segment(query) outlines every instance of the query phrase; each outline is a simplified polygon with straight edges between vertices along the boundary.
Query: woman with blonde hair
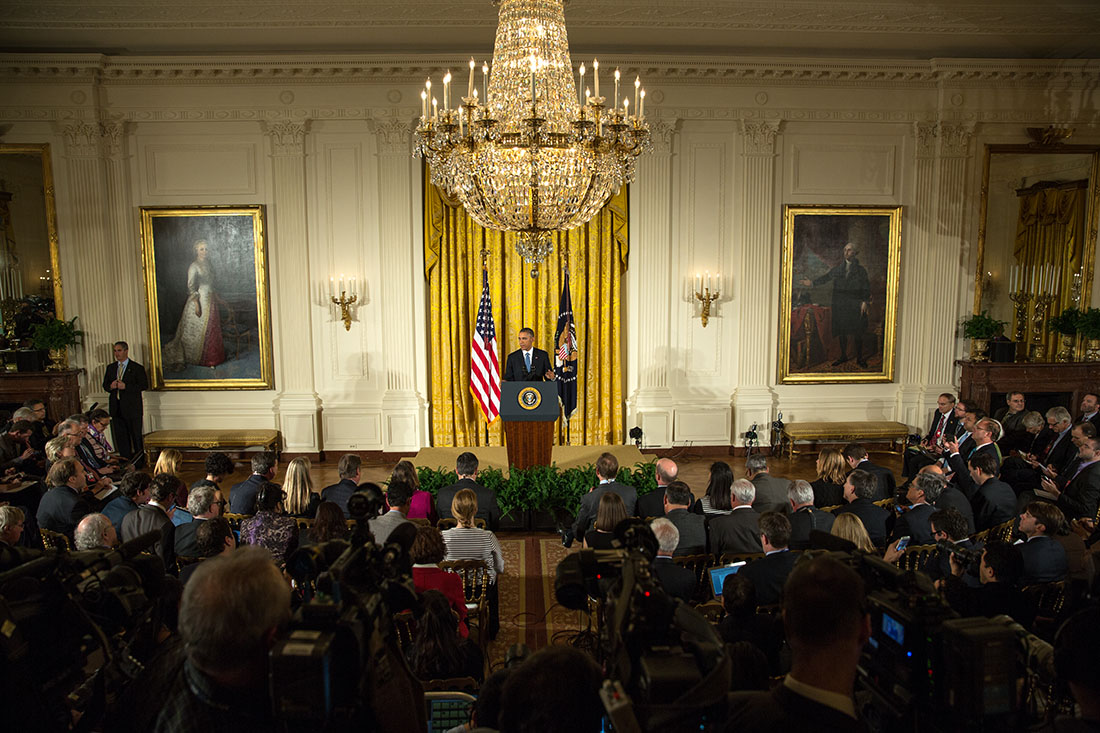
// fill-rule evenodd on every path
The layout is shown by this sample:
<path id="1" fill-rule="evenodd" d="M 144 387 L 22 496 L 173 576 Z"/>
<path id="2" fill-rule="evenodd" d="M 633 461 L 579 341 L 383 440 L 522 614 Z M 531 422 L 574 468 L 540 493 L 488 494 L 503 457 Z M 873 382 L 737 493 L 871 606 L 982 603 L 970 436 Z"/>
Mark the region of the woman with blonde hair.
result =
<path id="1" fill-rule="evenodd" d="M 434 525 L 438 520 L 431 493 L 420 489 L 420 483 L 416 469 L 410 461 L 402 460 L 395 467 L 391 475 L 390 481 L 402 481 L 413 487 L 414 491 L 407 519 L 426 518 Z"/>
<path id="2" fill-rule="evenodd" d="M 167 449 L 160 452 L 154 467 L 153 473 L 154 477 L 160 474 L 170 474 L 179 480 L 175 498 L 177 510 L 173 517 L 173 523 L 177 526 L 191 522 L 193 518 L 185 509 L 189 492 L 187 485 L 182 481 L 181 474 L 183 462 L 183 454 L 178 449 Z"/>
<path id="3" fill-rule="evenodd" d="M 587 549 L 613 549 L 611 543 L 615 526 L 628 516 L 625 504 L 619 496 L 611 491 L 607 491 L 601 497 L 597 510 L 597 515 L 593 528 L 586 533 L 583 539 L 583 547 Z"/>
<path id="4" fill-rule="evenodd" d="M 875 548 L 861 519 L 852 512 L 843 512 L 837 516 L 830 533 L 833 535 L 852 542 L 858 550 L 866 552 L 875 552 Z"/>
<path id="5" fill-rule="evenodd" d="M 294 459 L 288 464 L 283 485 L 286 496 L 284 506 L 287 514 L 293 517 L 314 518 L 318 507 L 321 502 L 320 495 L 315 490 L 311 475 L 311 461 L 306 457 L 302 456 Z"/>
<path id="6" fill-rule="evenodd" d="M 810 482 L 813 489 L 815 507 L 837 506 L 844 503 L 843 486 L 845 482 L 848 466 L 840 450 L 836 448 L 825 448 L 820 451 L 816 465 L 817 477 L 814 481 Z"/>
<path id="7" fill-rule="evenodd" d="M 477 495 L 472 489 L 462 489 L 456 493 L 451 505 L 452 513 L 458 525 L 441 533 L 447 550 L 445 560 L 456 560 L 471 559 L 484 561 L 488 569 L 490 582 L 487 591 L 489 610 L 489 638 L 494 639 L 499 628 L 499 604 L 496 577 L 505 569 L 501 547 L 497 538 L 491 531 L 477 528 L 474 522 L 478 509 Z"/>

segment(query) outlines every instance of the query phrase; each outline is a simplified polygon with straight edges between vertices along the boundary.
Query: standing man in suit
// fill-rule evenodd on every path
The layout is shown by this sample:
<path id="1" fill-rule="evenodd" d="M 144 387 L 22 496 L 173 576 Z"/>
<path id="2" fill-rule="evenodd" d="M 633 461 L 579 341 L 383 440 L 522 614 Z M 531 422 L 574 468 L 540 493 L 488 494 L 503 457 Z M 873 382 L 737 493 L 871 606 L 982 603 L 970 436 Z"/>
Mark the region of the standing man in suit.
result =
<path id="1" fill-rule="evenodd" d="M 668 485 L 664 492 L 664 513 L 667 519 L 674 524 L 678 532 L 679 544 L 675 549 L 675 556 L 706 553 L 706 530 L 704 517 L 689 511 L 694 498 L 690 489 L 684 482 L 676 481 Z"/>
<path id="2" fill-rule="evenodd" d="M 548 352 L 534 347 L 535 334 L 531 328 L 524 328 L 519 331 L 518 341 L 519 349 L 512 352 L 507 356 L 505 370 L 503 377 L 504 381 L 543 381 L 547 379 L 551 380 L 555 378 Z"/>
<path id="3" fill-rule="evenodd" d="M 482 518 L 486 523 L 488 529 L 495 532 L 498 528 L 501 512 L 494 492 L 476 482 L 480 462 L 475 454 L 467 451 L 460 454 L 456 460 L 456 472 L 459 480 L 454 484 L 440 489 L 437 495 L 437 513 L 440 518 L 453 518 L 452 505 L 455 496 L 460 490 L 469 489 L 476 493 L 478 510 L 474 518 Z"/>
<path id="4" fill-rule="evenodd" d="M 854 470 L 858 469 L 871 474 L 876 480 L 876 491 L 872 501 L 882 500 L 895 496 L 896 488 L 896 481 L 892 472 L 886 468 L 872 463 L 868 458 L 868 453 L 862 445 L 855 443 L 849 443 L 842 452 L 850 468 Z"/>
<path id="5" fill-rule="evenodd" d="M 1100 432 L 1100 395 L 1094 392 L 1089 392 L 1084 394 L 1080 407 L 1081 415 L 1078 422 L 1089 422 Z"/>
<path id="6" fill-rule="evenodd" d="M 136 465 L 141 465 L 143 449 L 143 408 L 142 391 L 148 388 L 147 376 L 143 366 L 128 357 L 128 344 L 124 341 L 118 341 L 113 346 L 114 362 L 106 367 L 102 388 L 109 393 L 109 409 L 115 446 L 122 457 L 129 459 L 137 455 Z"/>
<path id="7" fill-rule="evenodd" d="M 789 512 L 788 497 L 787 493 L 791 482 L 786 478 L 775 477 L 770 474 L 767 458 L 762 453 L 754 453 L 746 459 L 746 476 L 753 484 L 756 491 L 753 509 L 762 514 L 771 511 L 783 513 Z"/>
<path id="8" fill-rule="evenodd" d="M 977 452 L 968 460 L 969 474 L 976 489 L 970 498 L 974 513 L 976 530 L 981 531 L 1011 520 L 1015 517 L 1016 496 L 1010 485 L 996 478 L 997 464 L 994 457 L 987 452 Z"/>
<path id="9" fill-rule="evenodd" d="M 752 483 L 746 479 L 736 479 L 731 487 L 731 500 L 732 510 L 728 515 L 714 516 L 710 521 L 710 552 L 719 556 L 728 553 L 757 553 L 762 552 L 759 529 L 759 514 L 753 507 L 756 489 Z"/>
<path id="10" fill-rule="evenodd" d="M 636 516 L 637 493 L 633 487 L 619 483 L 615 480 L 619 469 L 617 458 L 612 453 L 603 453 L 596 462 L 596 472 L 600 483 L 584 496 L 570 535 L 563 536 L 563 543 L 566 547 L 570 546 L 574 537 L 578 536 L 582 537 L 590 528 L 596 516 L 600 498 L 609 491 L 618 494 L 624 503 L 628 516 Z"/>
<path id="11" fill-rule="evenodd" d="M 885 544 L 887 536 L 887 522 L 890 516 L 889 511 L 874 504 L 873 499 L 876 493 L 877 482 L 873 475 L 861 469 L 855 469 L 847 476 L 844 486 L 844 498 L 848 503 L 835 511 L 836 516 L 846 512 L 855 513 L 863 523 L 873 544 L 880 546 Z"/>
<path id="12" fill-rule="evenodd" d="M 695 573 L 674 563 L 672 557 L 680 541 L 680 535 L 675 525 L 668 518 L 660 517 L 652 521 L 650 526 L 658 542 L 658 552 L 651 566 L 652 571 L 668 594 L 685 602 L 691 601 L 695 593 L 697 582 Z"/>
<path id="13" fill-rule="evenodd" d="M 767 512 L 760 516 L 759 525 L 761 542 L 765 557 L 747 564 L 739 573 L 752 581 L 756 591 L 758 606 L 777 605 L 781 599 L 783 586 L 800 554 L 789 550 L 791 527 L 789 520 L 782 514 L 775 512 Z"/>
<path id="14" fill-rule="evenodd" d="M 361 472 L 361 459 L 357 454 L 349 453 L 342 456 L 338 463 L 339 482 L 324 488 L 321 493 L 321 500 L 336 503 L 342 510 L 346 518 L 350 518 L 347 506 L 349 497 L 357 491 Z"/>
<path id="15" fill-rule="evenodd" d="M 664 512 L 664 498 L 666 487 L 677 479 L 678 471 L 677 464 L 670 458 L 659 458 L 655 464 L 655 476 L 657 484 L 657 489 L 638 498 L 637 507 L 638 516 L 643 518 L 661 516 Z"/>
<path id="16" fill-rule="evenodd" d="M 1069 519 L 1083 518 L 1095 519 L 1100 500 L 1100 438 L 1092 437 L 1084 440 L 1078 450 L 1079 460 L 1075 472 L 1071 475 L 1064 489 L 1059 489 L 1057 482 L 1045 476 L 1042 479 L 1043 489 L 1056 497 L 1058 506 Z"/>
<path id="17" fill-rule="evenodd" d="M 835 521 L 835 516 L 828 512 L 822 511 L 814 506 L 814 496 L 813 487 L 807 482 L 803 480 L 794 480 L 788 490 L 788 498 L 791 510 L 789 520 L 791 527 L 789 546 L 795 550 L 802 550 L 810 548 L 810 533 L 815 530 L 829 533 Z"/>
<path id="18" fill-rule="evenodd" d="M 1036 501 L 1028 505 L 1020 516 L 1019 531 L 1025 535 L 1026 540 L 1018 545 L 1024 561 L 1024 570 L 1020 583 L 1025 586 L 1038 583 L 1053 582 L 1063 580 L 1068 572 L 1068 559 L 1064 548 L 1053 536 L 1065 522 L 1065 517 L 1059 508 L 1052 503 Z"/>
<path id="19" fill-rule="evenodd" d="M 251 461 L 252 474 L 245 480 L 231 487 L 229 495 L 230 507 L 231 512 L 237 514 L 255 514 L 257 496 L 264 485 L 273 480 L 278 468 L 278 461 L 273 452 L 261 452 L 254 455 Z"/>

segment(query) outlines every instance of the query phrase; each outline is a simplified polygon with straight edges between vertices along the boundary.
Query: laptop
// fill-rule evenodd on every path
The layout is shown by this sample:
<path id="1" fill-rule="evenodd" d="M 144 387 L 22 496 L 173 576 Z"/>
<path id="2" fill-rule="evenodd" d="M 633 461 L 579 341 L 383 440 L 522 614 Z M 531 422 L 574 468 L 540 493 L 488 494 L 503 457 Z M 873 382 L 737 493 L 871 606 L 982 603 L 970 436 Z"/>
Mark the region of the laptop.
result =
<path id="1" fill-rule="evenodd" d="M 716 600 L 721 600 L 723 584 L 727 576 L 738 572 L 742 567 L 746 565 L 746 560 L 732 564 L 708 569 L 710 577 L 713 595 Z"/>

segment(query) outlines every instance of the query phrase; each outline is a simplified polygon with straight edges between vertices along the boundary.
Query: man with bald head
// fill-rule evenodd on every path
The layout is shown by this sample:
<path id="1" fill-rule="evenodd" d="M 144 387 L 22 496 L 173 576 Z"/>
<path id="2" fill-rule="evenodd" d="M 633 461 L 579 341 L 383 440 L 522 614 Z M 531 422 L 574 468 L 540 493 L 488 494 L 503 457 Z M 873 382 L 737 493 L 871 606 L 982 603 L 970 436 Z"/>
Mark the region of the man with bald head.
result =
<path id="1" fill-rule="evenodd" d="M 665 488 L 671 483 L 677 479 L 678 471 L 678 466 L 671 458 L 659 458 L 655 465 L 655 475 L 657 483 L 657 489 L 637 499 L 637 515 L 641 517 L 656 517 L 663 516 L 665 512 L 664 506 Z"/>
<path id="2" fill-rule="evenodd" d="M 117 533 L 110 519 L 100 513 L 94 513 L 85 516 L 78 524 L 74 532 L 75 546 L 78 551 L 101 549 L 111 549 L 118 545 Z"/>

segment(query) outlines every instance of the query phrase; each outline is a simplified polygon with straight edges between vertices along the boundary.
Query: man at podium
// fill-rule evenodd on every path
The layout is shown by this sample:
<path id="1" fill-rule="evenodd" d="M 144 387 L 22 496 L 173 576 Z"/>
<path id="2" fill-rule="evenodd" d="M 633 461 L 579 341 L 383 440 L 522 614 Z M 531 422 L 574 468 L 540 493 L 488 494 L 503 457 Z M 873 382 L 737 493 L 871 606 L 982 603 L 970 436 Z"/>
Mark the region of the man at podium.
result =
<path id="1" fill-rule="evenodd" d="M 518 339 L 519 349 L 512 352 L 507 356 L 503 380 L 508 381 L 536 381 L 553 380 L 555 376 L 551 366 L 549 355 L 546 351 L 534 347 L 535 332 L 529 328 L 522 328 L 519 333 Z"/>

